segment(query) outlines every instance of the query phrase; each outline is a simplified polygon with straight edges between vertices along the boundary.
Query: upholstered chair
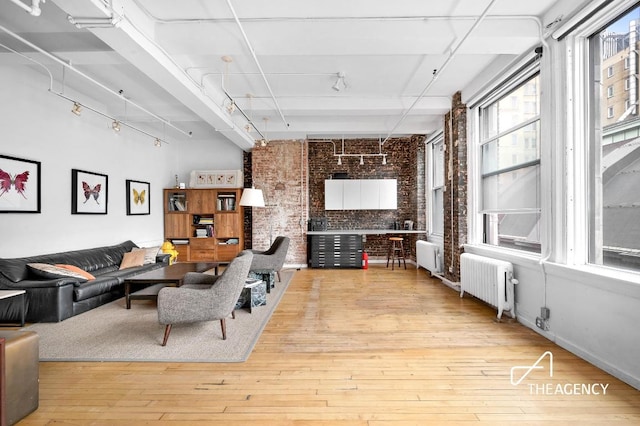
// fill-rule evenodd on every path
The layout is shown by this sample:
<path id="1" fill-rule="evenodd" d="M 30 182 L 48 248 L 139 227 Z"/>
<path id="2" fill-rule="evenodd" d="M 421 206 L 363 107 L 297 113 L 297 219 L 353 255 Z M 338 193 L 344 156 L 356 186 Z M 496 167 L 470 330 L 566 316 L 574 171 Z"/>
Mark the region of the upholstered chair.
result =
<path id="1" fill-rule="evenodd" d="M 289 245 L 289 238 L 284 236 L 278 236 L 267 251 L 260 251 L 252 250 L 253 255 L 253 260 L 251 266 L 250 271 L 255 272 L 276 272 L 279 280 L 281 282 L 280 271 L 283 267 L 288 249 Z"/>
<path id="2" fill-rule="evenodd" d="M 251 251 L 245 250 L 230 262 L 221 275 L 215 276 L 202 273 L 190 273 L 186 275 L 181 287 L 163 287 L 158 294 L 157 306 L 159 323 L 166 326 L 162 346 L 166 345 L 173 324 L 191 323 L 205 321 L 220 320 L 222 336 L 226 341 L 226 326 L 225 319 L 232 314 L 246 281 L 253 258 Z"/>

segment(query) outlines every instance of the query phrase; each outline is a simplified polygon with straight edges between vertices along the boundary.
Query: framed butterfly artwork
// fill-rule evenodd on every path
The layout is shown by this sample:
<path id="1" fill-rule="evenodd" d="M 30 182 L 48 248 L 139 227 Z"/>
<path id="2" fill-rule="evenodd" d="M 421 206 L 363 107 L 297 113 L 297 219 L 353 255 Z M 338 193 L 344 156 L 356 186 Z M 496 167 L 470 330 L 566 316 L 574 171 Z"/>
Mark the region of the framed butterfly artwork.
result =
<path id="1" fill-rule="evenodd" d="M 75 169 L 72 169 L 72 214 L 107 214 L 108 192 L 108 177 L 107 175 Z"/>
<path id="2" fill-rule="evenodd" d="M 126 202 L 127 208 L 127 215 L 150 215 L 150 183 L 146 182 L 131 180 L 126 180 L 126 190 L 127 198 Z"/>
<path id="3" fill-rule="evenodd" d="M 8 156 L 0 155 L 0 213 L 40 213 L 41 209 L 41 162 Z"/>

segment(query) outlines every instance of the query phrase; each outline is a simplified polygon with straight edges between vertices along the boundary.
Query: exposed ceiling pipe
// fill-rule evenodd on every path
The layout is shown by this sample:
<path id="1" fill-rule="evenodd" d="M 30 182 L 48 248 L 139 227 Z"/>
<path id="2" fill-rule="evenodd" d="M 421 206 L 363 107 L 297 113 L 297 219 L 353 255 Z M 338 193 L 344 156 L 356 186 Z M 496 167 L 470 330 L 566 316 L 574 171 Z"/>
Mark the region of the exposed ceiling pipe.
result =
<path id="1" fill-rule="evenodd" d="M 256 65 L 259 70 L 263 80 L 269 92 L 279 114 L 283 122 L 288 129 L 289 125 L 284 116 L 276 98 L 274 94 L 253 48 L 240 21 L 232 4 L 231 5 L 231 0 L 227 0 L 227 3 L 234 17 L 234 19 L 239 29 L 243 36 L 246 45 L 249 50 Z"/>
<path id="2" fill-rule="evenodd" d="M 392 136 L 395 131 L 406 118 L 409 113 L 425 95 L 435 82 L 440 74 L 448 65 L 454 57 L 459 49 L 470 35 L 477 28 L 487 15 L 496 0 L 491 0 L 488 5 L 469 30 L 451 52 L 439 69 L 435 69 L 431 80 L 401 117 L 394 127 L 390 131 L 382 143 L 382 146 Z"/>
<path id="3" fill-rule="evenodd" d="M 73 71 L 106 91 L 128 103 L 134 106 L 148 115 L 165 124 L 168 125 L 185 136 L 192 137 L 192 131 L 187 132 L 181 129 L 176 126 L 169 121 L 159 116 L 136 103 L 126 98 L 120 93 L 113 90 L 86 74 L 71 65 L 58 57 L 34 44 L 8 29 L 0 24 L 0 29 L 17 40 L 32 48 L 61 65 Z"/>
<path id="4" fill-rule="evenodd" d="M 40 2 L 44 3 L 47 0 L 32 0 L 32 5 L 28 6 L 19 0 L 11 0 L 12 2 L 20 7 L 33 16 L 37 17 L 41 15 Z"/>

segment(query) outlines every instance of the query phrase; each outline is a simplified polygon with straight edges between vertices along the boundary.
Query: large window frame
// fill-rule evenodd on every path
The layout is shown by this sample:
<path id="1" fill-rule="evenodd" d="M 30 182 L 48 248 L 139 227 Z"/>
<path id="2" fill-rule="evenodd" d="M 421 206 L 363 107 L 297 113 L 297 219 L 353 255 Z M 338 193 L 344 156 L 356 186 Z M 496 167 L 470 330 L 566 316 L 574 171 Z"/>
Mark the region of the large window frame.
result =
<path id="1" fill-rule="evenodd" d="M 541 186 L 542 117 L 540 87 L 541 83 L 539 58 L 536 58 L 493 88 L 476 108 L 477 148 L 478 166 L 477 211 L 482 220 L 477 224 L 482 230 L 482 243 L 501 249 L 512 249 L 524 253 L 540 255 L 541 251 L 541 219 L 542 215 Z M 513 206 L 509 208 L 499 207 L 489 201 L 491 194 L 486 189 L 490 184 L 489 180 L 510 178 L 514 180 L 518 178 L 518 173 L 533 174 L 535 202 L 533 206 Z M 494 128 L 487 116 L 491 117 L 491 111 L 500 106 L 499 102 L 506 101 L 519 90 L 526 94 L 529 87 L 528 83 L 535 79 L 537 83 L 537 109 L 531 114 L 531 105 L 523 102 L 516 107 L 524 113 L 528 112 L 527 118 L 521 119 L 508 128 Z M 517 132 L 525 133 L 534 126 L 536 156 L 521 161 L 516 154 L 510 154 L 511 165 L 504 166 L 497 158 L 507 158 L 497 151 L 502 144 L 506 146 L 506 140 L 524 141 L 523 147 L 528 147 L 531 141 Z M 509 235 L 502 233 L 501 228 L 506 230 L 508 221 L 512 223 L 529 223 L 532 231 L 530 235 Z M 494 158 L 492 166 L 486 158 Z"/>
<path id="2" fill-rule="evenodd" d="M 444 134 L 440 132 L 426 142 L 426 148 L 425 152 L 426 156 L 427 172 L 426 181 L 427 217 L 429 236 L 437 240 L 443 241 L 444 237 L 444 213 L 445 209 L 444 190 L 446 185 L 444 156 L 445 152 L 444 139 Z"/>
<path id="3" fill-rule="evenodd" d="M 625 15 L 632 11 L 637 15 L 640 7 L 640 1 L 631 7 L 626 4 L 605 10 L 583 25 L 576 36 L 571 39 L 576 49 L 581 49 L 582 61 L 577 64 L 578 70 L 583 77 L 581 89 L 587 102 L 583 108 L 576 108 L 576 117 L 583 117 L 586 150 L 581 158 L 575 159 L 585 163 L 584 190 L 587 195 L 583 205 L 587 214 L 585 220 L 587 228 L 585 246 L 587 251 L 581 255 L 584 263 L 592 266 L 630 272 L 640 272 L 640 248 L 625 244 L 625 239 L 619 235 L 638 233 L 635 227 L 627 228 L 623 231 L 615 227 L 627 222 L 623 219 L 629 216 L 628 212 L 621 216 L 623 210 L 636 204 L 637 197 L 629 198 L 623 194 L 622 188 L 629 184 L 615 184 L 614 176 L 628 174 L 627 167 L 632 166 L 637 170 L 637 160 L 631 159 L 626 163 L 626 157 L 637 157 L 637 152 L 625 154 L 625 149 L 637 143 L 640 139 L 636 136 L 618 137 L 618 143 L 607 142 L 617 137 L 609 135 L 616 132 L 617 128 L 624 127 L 626 135 L 635 135 L 640 129 L 640 117 L 629 116 L 630 99 L 625 99 L 624 112 L 612 125 L 602 121 L 603 109 L 607 108 L 607 118 L 617 118 L 609 117 L 611 107 L 607 105 L 610 92 L 604 92 L 600 83 L 612 66 L 608 64 L 609 56 L 603 55 L 602 44 L 602 34 L 614 23 L 621 24 Z M 627 50 L 629 55 L 637 55 L 639 43 L 636 35 L 636 47 L 621 50 L 615 57 L 624 55 Z M 611 197 L 617 200 L 612 205 Z M 615 148 L 616 143 L 623 148 Z M 635 59 L 633 66 L 637 68 Z"/>

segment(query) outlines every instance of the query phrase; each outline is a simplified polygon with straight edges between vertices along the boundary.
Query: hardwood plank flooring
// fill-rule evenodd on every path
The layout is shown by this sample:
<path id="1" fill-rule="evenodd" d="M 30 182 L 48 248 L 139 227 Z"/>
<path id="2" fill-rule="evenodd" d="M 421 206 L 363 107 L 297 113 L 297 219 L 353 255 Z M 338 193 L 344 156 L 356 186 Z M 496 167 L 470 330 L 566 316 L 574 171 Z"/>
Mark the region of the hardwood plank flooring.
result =
<path id="1" fill-rule="evenodd" d="M 298 270 L 247 363 L 224 364 L 192 363 L 127 363 L 45 362 L 40 364 L 40 408 L 18 424 L 23 425 L 217 424 L 232 425 L 510 425 L 573 424 L 577 425 L 640 424 L 640 392 L 566 351 L 514 321 L 496 322 L 496 310 L 467 295 L 461 300 L 458 293 L 413 267 L 392 271 L 374 263 L 369 270 Z M 544 371 L 535 370 L 517 387 L 510 383 L 510 367 L 530 365 L 547 350 L 553 353 L 553 378 Z M 606 384 L 606 394 L 557 394 L 556 386 L 573 391 L 573 384 Z M 554 393 L 541 393 L 549 382 Z"/>

